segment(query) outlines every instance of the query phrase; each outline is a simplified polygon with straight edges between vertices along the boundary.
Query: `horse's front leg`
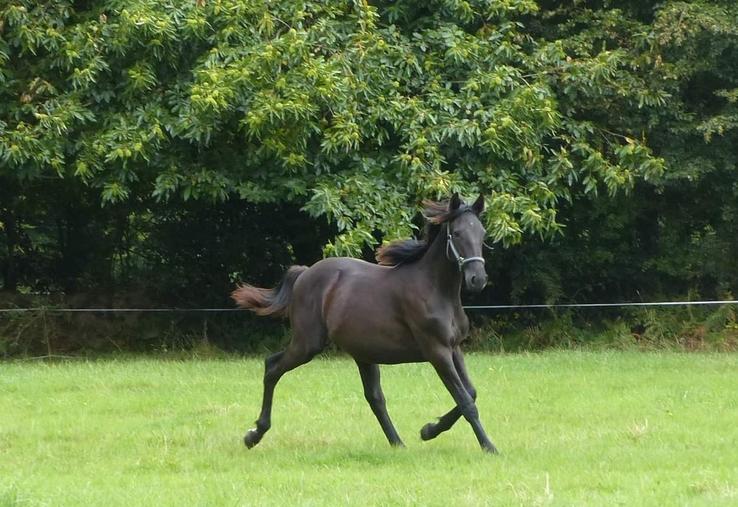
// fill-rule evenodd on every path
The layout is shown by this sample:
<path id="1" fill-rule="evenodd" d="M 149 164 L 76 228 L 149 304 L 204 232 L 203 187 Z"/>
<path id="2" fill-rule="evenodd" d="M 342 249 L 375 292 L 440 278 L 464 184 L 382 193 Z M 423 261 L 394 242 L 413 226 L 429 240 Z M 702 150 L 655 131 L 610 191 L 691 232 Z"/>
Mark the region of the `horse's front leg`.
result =
<path id="1" fill-rule="evenodd" d="M 454 364 L 453 351 L 450 347 L 437 346 L 429 355 L 429 360 L 436 370 L 441 379 L 455 401 L 460 412 L 470 424 L 482 449 L 488 452 L 497 453 L 497 449 L 487 436 L 480 422 L 477 408 L 474 400 L 464 385 Z"/>
<path id="2" fill-rule="evenodd" d="M 438 421 L 426 424 L 420 431 L 421 439 L 427 441 L 450 429 L 458 420 L 463 415 L 458 405 L 438 419 Z M 474 401 L 476 401 L 477 393 L 469 377 L 465 364 L 462 352 L 458 346 L 453 351 L 453 361 L 458 375 L 466 390 Z"/>

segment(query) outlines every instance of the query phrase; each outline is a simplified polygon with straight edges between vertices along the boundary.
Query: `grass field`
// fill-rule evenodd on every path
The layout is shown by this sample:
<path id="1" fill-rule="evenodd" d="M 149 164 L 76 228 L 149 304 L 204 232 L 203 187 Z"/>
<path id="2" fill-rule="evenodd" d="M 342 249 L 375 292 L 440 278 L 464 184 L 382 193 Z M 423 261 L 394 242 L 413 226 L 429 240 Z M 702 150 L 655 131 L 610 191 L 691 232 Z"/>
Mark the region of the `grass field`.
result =
<path id="1" fill-rule="evenodd" d="M 178 505 L 676 505 L 738 505 L 738 355 L 666 353 L 560 351 L 537 354 L 469 355 L 467 363 L 481 396 L 478 404 L 486 429 L 503 454 L 497 456 L 483 455 L 465 421 L 432 442 L 420 442 L 419 427 L 450 408 L 450 398 L 428 364 L 383 367 L 383 382 L 390 412 L 408 448 L 391 450 L 363 398 L 358 373 L 349 359 L 320 359 L 287 375 L 277 389 L 272 430 L 255 450 L 246 450 L 240 439 L 257 415 L 261 394 L 262 361 L 256 359 L 186 360 L 137 359 L 63 362 L 50 364 L 26 362 L 0 363 L 0 505 Z"/>

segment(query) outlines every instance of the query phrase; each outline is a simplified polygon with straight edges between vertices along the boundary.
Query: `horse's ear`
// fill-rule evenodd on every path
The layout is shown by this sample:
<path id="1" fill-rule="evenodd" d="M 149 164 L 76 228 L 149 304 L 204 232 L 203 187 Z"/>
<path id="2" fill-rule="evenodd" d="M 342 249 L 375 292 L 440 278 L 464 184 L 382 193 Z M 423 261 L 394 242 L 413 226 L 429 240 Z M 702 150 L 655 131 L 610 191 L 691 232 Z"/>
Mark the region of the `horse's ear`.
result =
<path id="1" fill-rule="evenodd" d="M 450 202 L 449 203 L 449 211 L 454 211 L 458 209 L 461 205 L 461 200 L 458 194 L 458 192 L 455 192 L 451 198 Z"/>
<path id="2" fill-rule="evenodd" d="M 479 196 L 473 204 L 472 206 L 472 210 L 476 215 L 480 215 L 484 210 L 485 205 L 484 202 L 484 197 L 481 193 Z"/>

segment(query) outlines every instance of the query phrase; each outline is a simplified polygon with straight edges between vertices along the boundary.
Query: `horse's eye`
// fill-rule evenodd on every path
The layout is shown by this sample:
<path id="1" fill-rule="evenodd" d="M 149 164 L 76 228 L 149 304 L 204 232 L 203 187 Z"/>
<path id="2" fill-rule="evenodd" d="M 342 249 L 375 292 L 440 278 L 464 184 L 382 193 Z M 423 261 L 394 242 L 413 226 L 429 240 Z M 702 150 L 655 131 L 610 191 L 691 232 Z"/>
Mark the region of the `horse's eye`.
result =
<path id="1" fill-rule="evenodd" d="M 451 234 L 453 234 L 453 236 L 458 238 L 460 235 L 458 231 L 455 231 Z"/>

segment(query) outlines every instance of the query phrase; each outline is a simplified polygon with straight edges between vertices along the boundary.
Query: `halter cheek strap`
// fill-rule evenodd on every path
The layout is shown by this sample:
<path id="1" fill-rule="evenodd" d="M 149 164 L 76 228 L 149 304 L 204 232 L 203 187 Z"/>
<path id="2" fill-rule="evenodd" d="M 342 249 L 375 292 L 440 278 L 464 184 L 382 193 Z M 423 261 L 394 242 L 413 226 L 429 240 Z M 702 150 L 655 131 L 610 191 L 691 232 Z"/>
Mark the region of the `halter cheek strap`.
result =
<path id="1" fill-rule="evenodd" d="M 459 271 L 462 272 L 465 265 L 472 262 L 480 262 L 484 265 L 486 260 L 482 257 L 478 257 L 478 256 L 466 258 L 460 255 L 453 241 L 451 233 L 447 233 L 447 245 L 446 254 L 448 258 L 449 249 L 450 249 L 458 266 Z"/>

